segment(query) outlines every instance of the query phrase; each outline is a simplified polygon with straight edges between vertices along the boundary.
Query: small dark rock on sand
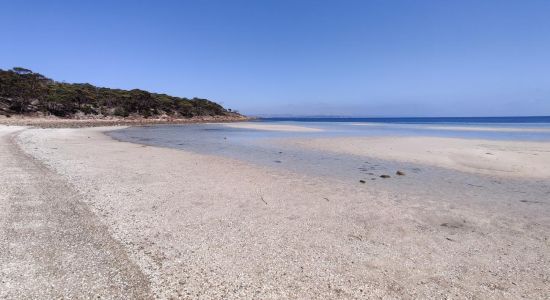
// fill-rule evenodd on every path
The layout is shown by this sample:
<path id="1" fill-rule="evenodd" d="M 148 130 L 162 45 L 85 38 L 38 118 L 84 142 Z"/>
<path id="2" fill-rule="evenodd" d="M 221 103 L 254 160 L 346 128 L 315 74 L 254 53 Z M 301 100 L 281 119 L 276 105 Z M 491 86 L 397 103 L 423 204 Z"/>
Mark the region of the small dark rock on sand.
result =
<path id="1" fill-rule="evenodd" d="M 449 223 L 443 223 L 439 226 L 450 228 L 457 229 L 463 227 L 464 225 L 460 223 L 455 222 L 451 222 Z"/>
<path id="2" fill-rule="evenodd" d="M 359 180 L 359 182 L 364 184 L 365 183 L 367 182 L 364 180 Z"/>
<path id="3" fill-rule="evenodd" d="M 405 175 L 405 172 L 398 170 L 396 173 L 396 175 L 403 176 Z"/>
<path id="4" fill-rule="evenodd" d="M 380 178 L 391 178 L 391 176 L 387 175 L 383 174 L 385 175 L 380 175 Z"/>
<path id="5" fill-rule="evenodd" d="M 539 201 L 524 200 L 520 200 L 520 202 L 525 203 L 535 203 L 542 204 L 545 202 Z"/>

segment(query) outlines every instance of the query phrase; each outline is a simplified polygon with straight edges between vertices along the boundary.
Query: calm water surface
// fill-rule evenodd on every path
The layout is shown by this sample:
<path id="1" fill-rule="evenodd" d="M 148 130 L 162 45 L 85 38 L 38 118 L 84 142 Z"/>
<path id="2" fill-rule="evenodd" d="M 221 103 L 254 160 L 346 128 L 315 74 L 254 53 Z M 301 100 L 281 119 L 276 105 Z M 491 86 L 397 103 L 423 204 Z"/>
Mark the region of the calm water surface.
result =
<path id="1" fill-rule="evenodd" d="M 110 132 L 111 136 L 119 140 L 155 146 L 167 147 L 202 153 L 222 156 L 247 161 L 253 163 L 321 176 L 339 177 L 344 179 L 357 178 L 357 169 L 378 171 L 367 173 L 391 172 L 395 169 L 408 168 L 414 172 L 419 167 L 413 165 L 379 160 L 344 154 L 340 154 L 290 147 L 279 141 L 289 138 L 363 137 L 374 136 L 427 136 L 529 141 L 550 141 L 550 118 L 538 117 L 527 120 L 521 118 L 517 123 L 510 119 L 493 120 L 483 123 L 478 119 L 459 120 L 446 118 L 436 119 L 394 119 L 390 122 L 368 122 L 364 119 L 327 120 L 323 119 L 290 120 L 270 119 L 256 121 L 263 124 L 284 125 L 291 125 L 322 129 L 320 132 L 286 132 L 233 128 L 218 124 L 168 125 L 136 127 Z"/>

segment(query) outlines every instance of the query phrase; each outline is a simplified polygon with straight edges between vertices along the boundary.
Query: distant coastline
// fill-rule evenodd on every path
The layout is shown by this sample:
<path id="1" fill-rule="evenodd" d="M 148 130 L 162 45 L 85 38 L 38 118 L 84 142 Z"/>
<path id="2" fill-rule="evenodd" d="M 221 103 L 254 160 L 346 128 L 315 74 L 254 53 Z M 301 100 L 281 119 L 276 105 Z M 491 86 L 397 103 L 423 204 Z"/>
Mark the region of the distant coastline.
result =
<path id="1" fill-rule="evenodd" d="M 532 123 L 550 123 L 550 116 L 512 116 L 490 117 L 341 117 L 335 116 L 325 117 L 315 116 L 309 117 L 258 117 L 256 121 L 270 121 L 268 122 L 279 121 L 308 122 L 361 122 L 384 123 L 411 123 L 415 124 L 432 123 L 459 123 L 457 124 L 469 123 L 473 124 L 478 123 Z"/>

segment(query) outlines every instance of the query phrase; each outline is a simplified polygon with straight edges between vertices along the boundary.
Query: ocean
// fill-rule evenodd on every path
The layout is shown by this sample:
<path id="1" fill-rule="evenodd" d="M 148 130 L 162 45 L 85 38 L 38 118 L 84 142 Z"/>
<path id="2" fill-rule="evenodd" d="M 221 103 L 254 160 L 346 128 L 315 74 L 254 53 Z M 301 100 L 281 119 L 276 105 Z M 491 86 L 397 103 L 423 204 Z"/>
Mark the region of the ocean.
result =
<path id="1" fill-rule="evenodd" d="M 358 122 L 381 123 L 415 124 L 538 124 L 550 124 L 550 116 L 522 116 L 520 117 L 507 116 L 503 117 L 384 117 L 301 117 L 284 117 L 260 118 L 259 121 L 270 122 L 278 122 L 282 121 L 297 122 Z"/>

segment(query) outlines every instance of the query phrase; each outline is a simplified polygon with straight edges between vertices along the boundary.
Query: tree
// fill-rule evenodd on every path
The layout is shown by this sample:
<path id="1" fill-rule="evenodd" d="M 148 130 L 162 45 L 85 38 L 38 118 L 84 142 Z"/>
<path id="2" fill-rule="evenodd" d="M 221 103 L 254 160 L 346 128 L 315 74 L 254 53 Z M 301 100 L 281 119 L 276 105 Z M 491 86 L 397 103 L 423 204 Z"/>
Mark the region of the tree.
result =
<path id="1" fill-rule="evenodd" d="M 137 114 L 143 117 L 159 115 L 167 115 L 179 117 L 207 116 L 224 115 L 229 112 L 218 104 L 206 99 L 196 98 L 191 99 L 170 96 L 165 94 L 157 94 L 138 89 L 130 90 L 103 88 L 96 87 L 90 84 L 74 84 L 54 81 L 28 69 L 17 67 L 10 70 L 0 70 L 0 108 L 4 114 L 31 114 L 39 112 L 47 113 L 62 117 L 71 117 L 78 113 L 87 114 L 96 114 L 100 112 L 103 116 L 116 115 L 125 117 L 131 114 Z"/>
<path id="2" fill-rule="evenodd" d="M 14 67 L 12 70 L 16 73 L 20 75 L 25 75 L 34 73 L 30 70 L 25 68 L 18 67 Z"/>

